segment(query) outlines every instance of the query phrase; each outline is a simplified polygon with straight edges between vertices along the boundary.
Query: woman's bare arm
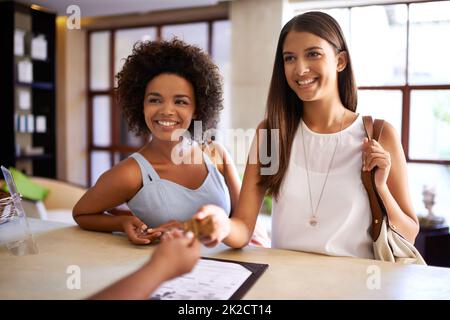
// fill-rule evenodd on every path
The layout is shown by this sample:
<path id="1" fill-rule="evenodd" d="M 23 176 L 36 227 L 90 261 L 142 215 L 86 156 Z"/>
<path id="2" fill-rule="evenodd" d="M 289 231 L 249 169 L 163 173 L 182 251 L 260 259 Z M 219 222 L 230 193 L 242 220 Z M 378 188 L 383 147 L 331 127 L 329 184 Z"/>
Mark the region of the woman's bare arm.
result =
<path id="1" fill-rule="evenodd" d="M 121 214 L 114 208 L 126 202 L 133 197 L 142 186 L 142 180 L 139 165 L 132 159 L 127 159 L 102 174 L 94 186 L 89 189 L 77 203 L 73 209 L 73 216 L 76 222 L 83 228 L 88 230 L 109 232 L 116 231 L 123 231 L 122 224 L 123 218 L 130 216 Z M 112 210 L 114 214 L 107 214 L 108 210 Z"/>
<path id="2" fill-rule="evenodd" d="M 252 163 L 258 153 L 258 132 L 263 126 L 261 123 L 256 130 L 256 135 L 253 140 L 244 175 L 243 183 L 236 208 L 233 210 L 232 217 L 229 219 L 224 216 L 223 210 L 215 206 L 206 206 L 200 209 L 196 216 L 198 219 L 202 219 L 208 215 L 214 215 L 216 218 L 216 232 L 212 234 L 211 238 L 203 242 L 207 246 L 215 246 L 221 241 L 231 247 L 240 248 L 248 244 L 253 234 L 257 218 L 265 193 L 265 188 L 258 185 L 260 177 L 260 168 L 259 161 Z"/>
<path id="3" fill-rule="evenodd" d="M 380 195 L 386 208 L 391 227 L 407 239 L 409 242 L 414 243 L 419 230 L 419 226 L 418 219 L 412 205 L 409 189 L 406 161 L 403 149 L 399 138 L 397 135 L 393 126 L 386 122 L 380 138 L 379 144 L 373 141 L 372 151 L 372 155 L 367 157 L 367 165 L 378 166 L 375 178 L 378 175 L 380 181 L 377 186 Z M 390 166 L 386 182 L 382 181 L 386 178 L 382 171 Z M 366 144 L 365 148 L 369 147 Z"/>
<path id="4" fill-rule="evenodd" d="M 166 236 L 154 251 L 150 261 L 138 270 L 91 297 L 90 299 L 100 300 L 137 299 L 148 299 L 153 291 L 163 282 L 172 278 L 183 274 L 192 270 L 199 258 L 200 254 L 200 244 L 190 236 L 182 235 L 180 231 L 175 230 L 166 234 Z"/>

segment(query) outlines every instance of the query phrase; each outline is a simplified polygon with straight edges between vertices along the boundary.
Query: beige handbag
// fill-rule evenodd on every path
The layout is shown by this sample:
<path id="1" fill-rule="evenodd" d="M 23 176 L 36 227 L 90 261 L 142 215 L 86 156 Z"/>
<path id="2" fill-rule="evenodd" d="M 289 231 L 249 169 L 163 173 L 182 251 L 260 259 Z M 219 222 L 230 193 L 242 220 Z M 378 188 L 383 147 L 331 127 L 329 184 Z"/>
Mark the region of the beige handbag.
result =
<path id="1" fill-rule="evenodd" d="M 404 238 L 390 227 L 386 210 L 381 198 L 377 192 L 374 179 L 376 167 L 370 171 L 362 171 L 361 174 L 362 181 L 368 193 L 372 215 L 372 222 L 371 235 L 373 240 L 374 256 L 376 260 L 386 261 L 399 263 L 412 264 L 417 264 L 426 265 L 426 263 L 416 248 Z M 373 122 L 371 116 L 364 116 L 363 121 L 366 134 L 369 140 L 373 139 L 378 141 L 384 125 L 384 120 L 377 119 Z"/>

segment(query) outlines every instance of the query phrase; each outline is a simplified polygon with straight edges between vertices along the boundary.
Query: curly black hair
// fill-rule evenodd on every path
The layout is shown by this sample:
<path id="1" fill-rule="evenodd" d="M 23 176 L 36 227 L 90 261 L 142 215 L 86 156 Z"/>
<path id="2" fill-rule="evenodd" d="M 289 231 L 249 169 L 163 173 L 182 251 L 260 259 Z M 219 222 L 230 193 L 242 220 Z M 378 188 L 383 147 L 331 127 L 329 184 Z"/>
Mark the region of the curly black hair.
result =
<path id="1" fill-rule="evenodd" d="M 216 128 L 220 111 L 223 109 L 222 88 L 222 80 L 218 68 L 212 61 L 210 57 L 199 48 L 193 45 L 189 45 L 182 41 L 175 38 L 170 41 L 150 41 L 138 42 L 134 45 L 132 54 L 128 56 L 121 71 L 117 75 L 118 85 L 115 89 L 117 102 L 122 111 L 130 130 L 137 135 L 143 135 L 151 133 L 146 124 L 143 112 L 143 103 L 147 84 L 155 77 L 164 73 L 175 74 L 189 81 L 193 86 L 196 104 L 196 120 L 202 121 L 203 132 L 209 129 Z M 193 137 L 194 120 L 188 129 Z"/>

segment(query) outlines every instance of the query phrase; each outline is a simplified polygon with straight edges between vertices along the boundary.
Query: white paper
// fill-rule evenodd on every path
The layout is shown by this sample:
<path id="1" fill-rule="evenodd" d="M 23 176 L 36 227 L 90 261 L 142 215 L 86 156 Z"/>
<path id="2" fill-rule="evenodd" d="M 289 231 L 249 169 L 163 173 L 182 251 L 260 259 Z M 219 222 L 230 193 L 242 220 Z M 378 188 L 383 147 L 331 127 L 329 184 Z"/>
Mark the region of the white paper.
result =
<path id="1" fill-rule="evenodd" d="M 39 133 L 45 133 L 47 131 L 46 126 L 46 117 L 44 116 L 37 116 L 36 119 L 35 127 L 35 131 Z"/>
<path id="2" fill-rule="evenodd" d="M 18 81 L 20 82 L 27 83 L 31 83 L 33 80 L 33 75 L 32 64 L 30 60 L 23 60 L 18 63 Z"/>
<path id="3" fill-rule="evenodd" d="M 28 116 L 27 114 L 27 132 L 29 133 L 33 133 L 35 129 L 34 122 L 34 116 L 33 114 L 29 114 Z"/>
<path id="4" fill-rule="evenodd" d="M 18 94 L 19 108 L 23 110 L 29 110 L 31 107 L 31 96 L 30 91 L 26 90 L 18 90 Z"/>
<path id="5" fill-rule="evenodd" d="M 24 47 L 25 47 L 24 42 L 25 31 L 18 29 L 16 29 L 14 35 L 14 54 L 17 56 L 23 56 L 25 52 Z"/>
<path id="6" fill-rule="evenodd" d="M 190 273 L 184 275 L 163 283 L 152 295 L 149 299 L 162 300 L 226 300 L 230 298 L 248 278 L 253 273 L 243 266 L 237 263 L 201 259 Z"/>
<path id="7" fill-rule="evenodd" d="M 42 60 L 46 60 L 47 58 L 47 42 L 43 34 L 38 36 L 32 39 L 31 44 L 31 55 L 33 59 Z"/>

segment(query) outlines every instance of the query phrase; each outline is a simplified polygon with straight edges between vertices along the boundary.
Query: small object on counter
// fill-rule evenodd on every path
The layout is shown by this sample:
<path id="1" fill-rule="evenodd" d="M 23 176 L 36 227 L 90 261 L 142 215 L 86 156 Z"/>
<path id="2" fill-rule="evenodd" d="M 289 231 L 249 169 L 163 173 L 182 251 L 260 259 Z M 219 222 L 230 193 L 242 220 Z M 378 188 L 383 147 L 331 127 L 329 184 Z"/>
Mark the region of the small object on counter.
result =
<path id="1" fill-rule="evenodd" d="M 423 201 L 424 205 L 428 212 L 425 216 L 419 216 L 420 227 L 426 229 L 433 229 L 438 228 L 444 226 L 445 222 L 445 218 L 435 215 L 432 208 L 435 204 L 435 199 L 436 193 L 435 188 L 430 186 L 424 185 L 422 194 L 423 196 Z"/>
<path id="2" fill-rule="evenodd" d="M 171 227 L 168 227 L 166 231 L 173 229 L 180 229 L 184 231 L 184 233 L 190 237 L 200 238 L 209 236 L 214 230 L 214 227 L 212 217 L 209 216 L 202 220 L 198 220 L 193 218 L 184 222 L 175 221 L 171 223 Z M 153 228 L 141 228 L 138 232 L 142 235 L 153 231 Z M 161 241 L 161 237 L 164 233 L 164 231 L 161 231 L 161 236 L 158 237 L 151 240 L 151 244 L 157 244 Z"/>

